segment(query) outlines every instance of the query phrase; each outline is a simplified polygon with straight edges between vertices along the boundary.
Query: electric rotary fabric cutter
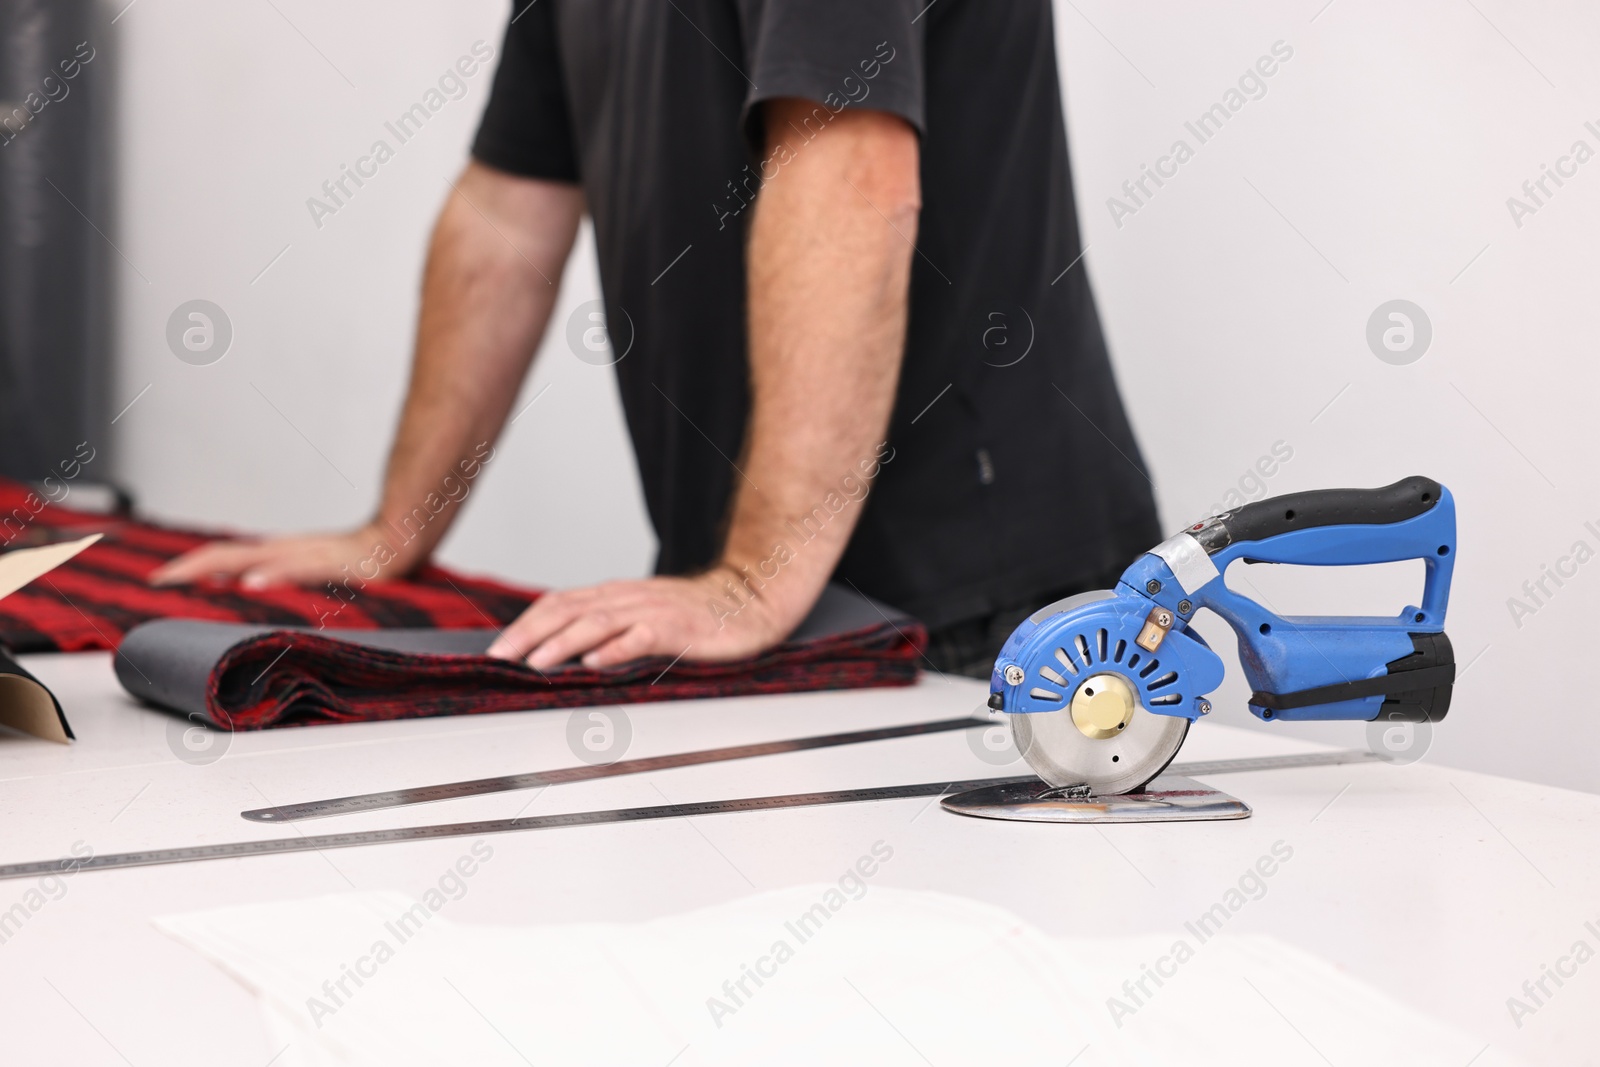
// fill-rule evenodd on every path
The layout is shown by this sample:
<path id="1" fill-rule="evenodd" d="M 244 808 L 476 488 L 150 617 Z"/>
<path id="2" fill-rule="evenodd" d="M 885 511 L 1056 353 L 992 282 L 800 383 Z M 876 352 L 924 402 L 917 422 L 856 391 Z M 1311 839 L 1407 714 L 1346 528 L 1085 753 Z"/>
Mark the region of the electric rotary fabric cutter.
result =
<path id="1" fill-rule="evenodd" d="M 1191 723 L 1212 710 L 1208 695 L 1224 680 L 1224 663 L 1189 624 L 1202 607 L 1219 614 L 1237 634 L 1240 660 L 1250 688 L 1249 710 L 1263 720 L 1374 720 L 1436 723 L 1448 710 L 1455 672 L 1453 649 L 1443 630 L 1455 554 L 1455 506 L 1450 492 L 1434 480 L 1414 476 L 1383 488 L 1319 490 L 1270 498 L 1197 523 L 1142 555 L 1124 572 L 1114 590 L 1083 593 L 1046 606 L 1018 627 L 1003 646 L 994 666 L 989 708 L 1009 713 L 1013 739 L 1031 768 L 1051 787 L 1108 796 L 1136 791 L 1157 776 L 1177 754 Z M 1233 561 L 1330 566 L 1373 564 L 1421 558 L 1427 566 L 1421 606 L 1408 606 L 1396 617 L 1281 617 L 1226 586 L 1222 574 Z"/>

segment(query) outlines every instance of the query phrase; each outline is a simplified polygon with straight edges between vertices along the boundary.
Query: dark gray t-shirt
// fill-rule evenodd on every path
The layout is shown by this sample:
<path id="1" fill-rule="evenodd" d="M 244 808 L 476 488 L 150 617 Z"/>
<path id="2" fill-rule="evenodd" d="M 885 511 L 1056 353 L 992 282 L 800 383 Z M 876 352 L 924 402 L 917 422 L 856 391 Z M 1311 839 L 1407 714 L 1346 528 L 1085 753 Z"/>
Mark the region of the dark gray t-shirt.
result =
<path id="1" fill-rule="evenodd" d="M 683 574 L 713 562 L 720 548 L 748 413 L 744 239 L 751 201 L 765 180 L 781 180 L 782 160 L 766 154 L 760 101 L 795 96 L 819 103 L 806 132 L 813 136 L 845 108 L 877 109 L 903 116 L 920 134 L 923 207 L 912 271 L 908 340 L 887 449 L 883 450 L 877 484 L 862 503 L 858 469 L 839 471 L 840 490 L 794 527 L 788 554 L 803 552 L 807 530 L 857 506 L 864 510 L 836 577 L 939 626 L 1086 580 L 1123 564 L 1159 539 L 1150 486 L 1115 386 L 1093 300 L 1080 253 L 1048 0 L 568 0 L 516 0 L 499 70 L 474 148 L 476 159 L 513 174 L 582 184 L 595 227 L 607 325 L 649 512 L 659 539 L 658 572 Z"/>

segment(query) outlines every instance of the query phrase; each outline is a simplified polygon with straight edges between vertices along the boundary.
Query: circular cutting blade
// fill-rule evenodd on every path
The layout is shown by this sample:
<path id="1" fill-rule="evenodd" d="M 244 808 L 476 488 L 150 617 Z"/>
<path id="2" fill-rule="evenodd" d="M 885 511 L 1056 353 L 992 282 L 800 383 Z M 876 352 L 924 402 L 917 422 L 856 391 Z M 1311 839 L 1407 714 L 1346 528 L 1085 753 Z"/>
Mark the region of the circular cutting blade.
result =
<path id="1" fill-rule="evenodd" d="M 1011 715 L 1012 739 L 1030 767 L 1049 785 L 1057 787 L 1087 785 L 1093 794 L 1114 795 L 1131 792 L 1154 778 L 1171 762 L 1186 737 L 1189 719 L 1179 716 L 1156 715 L 1136 705 L 1126 725 L 1113 736 L 1097 739 L 1088 736 L 1075 720 L 1070 705 L 1056 711 Z"/>

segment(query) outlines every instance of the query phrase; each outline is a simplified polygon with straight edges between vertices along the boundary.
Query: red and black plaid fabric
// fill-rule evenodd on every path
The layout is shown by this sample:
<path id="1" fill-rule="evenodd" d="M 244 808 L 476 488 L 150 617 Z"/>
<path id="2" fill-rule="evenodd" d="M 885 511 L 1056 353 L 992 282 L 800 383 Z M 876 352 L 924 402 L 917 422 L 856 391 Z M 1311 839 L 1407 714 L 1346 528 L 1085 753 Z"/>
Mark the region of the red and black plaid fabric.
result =
<path id="1" fill-rule="evenodd" d="M 220 535 L 166 527 L 130 519 L 92 515 L 49 504 L 34 512 L 40 500 L 24 485 L 0 478 L 0 549 L 25 547 L 103 532 L 103 539 L 73 559 L 0 602 L 0 644 L 17 653 L 114 649 L 132 626 L 157 618 L 179 618 L 347 629 L 431 628 L 466 629 L 500 627 L 517 617 L 539 594 L 485 579 L 469 578 L 431 564 L 407 579 L 357 585 L 354 599 L 340 598 L 325 589 L 285 586 L 252 592 L 230 582 L 156 588 L 147 583 L 148 575 L 163 563 Z"/>
<path id="2" fill-rule="evenodd" d="M 279 630 L 246 639 L 228 649 L 208 678 L 206 703 L 214 721 L 237 730 L 283 725 L 377 720 L 695 698 L 911 684 L 927 634 L 920 623 L 884 623 L 850 632 L 781 645 L 757 657 L 731 663 L 694 663 L 652 659 L 598 672 L 574 664 L 542 673 L 522 665 L 480 656 L 408 654 L 361 646 L 310 633 Z M 325 590 L 287 586 L 252 592 L 232 583 L 156 588 L 146 578 L 159 565 L 218 536 L 46 506 L 22 525 L 19 517 L 0 533 L 0 547 L 19 548 L 102 532 L 104 538 L 81 554 L 0 602 L 0 643 L 17 653 L 115 649 L 129 629 L 148 621 L 167 618 L 357 630 L 415 628 L 459 630 L 497 628 L 517 617 L 539 593 L 428 566 L 409 579 L 368 584 L 349 602 Z M 0 478 L 0 517 L 27 514 L 27 488 Z"/>
<path id="3" fill-rule="evenodd" d="M 598 671 L 574 665 L 541 673 L 523 665 L 479 656 L 409 654 L 365 647 L 302 633 L 276 632 L 249 638 L 230 648 L 212 671 L 206 687 L 211 721 L 235 730 L 322 723 L 366 721 L 836 689 L 909 685 L 915 681 L 925 633 L 921 623 L 884 624 L 825 638 L 783 644 L 755 658 L 729 663 L 672 662 L 663 657 Z"/>

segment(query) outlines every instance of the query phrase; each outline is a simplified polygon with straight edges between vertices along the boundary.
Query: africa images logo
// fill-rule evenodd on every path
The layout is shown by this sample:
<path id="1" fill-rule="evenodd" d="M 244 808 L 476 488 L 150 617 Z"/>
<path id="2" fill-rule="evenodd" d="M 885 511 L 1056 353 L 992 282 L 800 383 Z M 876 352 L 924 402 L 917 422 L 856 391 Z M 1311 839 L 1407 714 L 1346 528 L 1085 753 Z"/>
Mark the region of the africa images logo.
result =
<path id="1" fill-rule="evenodd" d="M 1421 359 L 1431 344 L 1432 334 L 1431 320 L 1425 311 L 1414 302 L 1402 299 L 1394 299 L 1379 305 L 1371 314 L 1366 325 L 1366 338 L 1369 349 L 1383 362 L 1398 366 L 1414 363 Z"/>
<path id="2" fill-rule="evenodd" d="M 625 309 L 618 307 L 615 323 L 608 316 L 605 304 L 600 300 L 591 300 L 578 305 L 569 316 L 566 327 L 566 338 L 569 349 L 579 360 L 592 366 L 605 367 L 618 363 L 631 352 L 635 337 L 633 321 Z"/>
<path id="3" fill-rule="evenodd" d="M 196 299 L 185 302 L 174 309 L 166 323 L 165 336 L 169 349 L 183 362 L 196 366 L 204 366 L 216 363 L 224 357 L 230 349 L 233 338 L 233 327 L 227 313 L 218 305 L 208 300 Z"/>

